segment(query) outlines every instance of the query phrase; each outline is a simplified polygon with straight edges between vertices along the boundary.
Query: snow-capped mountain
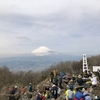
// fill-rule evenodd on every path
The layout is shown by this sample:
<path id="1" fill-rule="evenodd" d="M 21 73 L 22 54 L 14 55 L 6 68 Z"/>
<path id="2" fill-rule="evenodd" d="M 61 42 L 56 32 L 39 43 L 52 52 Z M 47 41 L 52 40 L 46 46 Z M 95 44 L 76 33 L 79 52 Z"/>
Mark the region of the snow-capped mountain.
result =
<path id="1" fill-rule="evenodd" d="M 42 46 L 32 51 L 31 53 L 37 56 L 41 56 L 48 55 L 54 52 L 54 51 L 44 46 Z"/>

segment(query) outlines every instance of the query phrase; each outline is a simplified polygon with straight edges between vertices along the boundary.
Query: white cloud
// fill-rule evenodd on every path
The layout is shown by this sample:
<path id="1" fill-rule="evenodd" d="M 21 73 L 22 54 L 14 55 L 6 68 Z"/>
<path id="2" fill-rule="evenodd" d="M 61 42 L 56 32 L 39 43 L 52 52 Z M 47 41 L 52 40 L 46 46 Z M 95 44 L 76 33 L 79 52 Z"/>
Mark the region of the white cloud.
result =
<path id="1" fill-rule="evenodd" d="M 98 49 L 100 40 L 99 41 L 100 36 L 99 31 L 100 33 L 100 27 L 99 29 L 100 23 L 100 1 L 98 0 L 47 0 L 19 0 L 15 0 L 17 1 L 12 0 L 6 1 L 8 0 L 4 0 L 0 1 L 0 54 L 11 53 L 25 53 L 29 52 L 34 49 L 41 46 L 42 45 L 44 45 L 56 51 L 63 52 L 79 52 L 77 53 L 88 52 L 93 53 L 93 49 L 95 48 L 95 52 L 99 53 L 100 49 L 99 48 Z M 9 46 L 12 49 L 8 50 Z M 76 47 L 77 48 L 79 49 L 77 51 Z"/>
<path id="2" fill-rule="evenodd" d="M 1 7 L 0 8 L 4 10 L 1 11 L 6 13 L 7 12 L 12 13 L 16 13 L 14 12 L 24 14 L 34 15 L 38 15 L 43 14 L 41 15 L 52 13 L 54 13 L 60 10 L 63 6 L 63 3 L 65 6 L 64 2 L 62 2 L 57 0 L 53 1 L 55 0 L 47 0 L 49 1 L 45 0 L 41 0 L 43 1 L 39 0 L 38 1 L 36 0 L 29 0 L 31 1 L 25 0 L 20 0 L 22 1 L 18 0 L 17 1 L 9 0 L 8 2 L 5 0 L 1 2 Z"/>
<path id="3" fill-rule="evenodd" d="M 93 13 L 94 15 L 94 10 L 96 14 L 99 13 L 100 9 L 100 5 L 99 7 L 100 1 L 98 0 L 87 0 L 89 1 L 85 0 L 84 1 L 82 0 L 61 0 L 63 1 L 59 0 L 41 0 L 43 1 L 39 0 L 38 1 L 36 0 L 18 0 L 14 1 L 12 0 L 6 1 L 8 0 L 2 0 L 0 4 L 0 11 L 3 13 L 16 13 L 30 15 L 35 15 L 33 16 L 40 15 L 44 15 L 42 16 L 49 14 L 53 14 L 61 12 L 73 17 L 78 17 L 80 18 L 82 13 Z M 77 15 L 79 16 L 74 16 Z"/>

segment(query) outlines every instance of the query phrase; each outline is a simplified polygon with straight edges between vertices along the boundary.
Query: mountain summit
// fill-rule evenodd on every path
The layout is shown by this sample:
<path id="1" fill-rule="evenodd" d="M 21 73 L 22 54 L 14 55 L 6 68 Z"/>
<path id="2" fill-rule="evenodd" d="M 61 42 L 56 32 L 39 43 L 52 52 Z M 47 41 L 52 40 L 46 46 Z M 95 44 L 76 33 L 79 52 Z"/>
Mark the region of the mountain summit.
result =
<path id="1" fill-rule="evenodd" d="M 42 56 L 51 54 L 53 51 L 50 49 L 44 46 L 42 46 L 32 51 L 31 53 L 37 56 Z"/>

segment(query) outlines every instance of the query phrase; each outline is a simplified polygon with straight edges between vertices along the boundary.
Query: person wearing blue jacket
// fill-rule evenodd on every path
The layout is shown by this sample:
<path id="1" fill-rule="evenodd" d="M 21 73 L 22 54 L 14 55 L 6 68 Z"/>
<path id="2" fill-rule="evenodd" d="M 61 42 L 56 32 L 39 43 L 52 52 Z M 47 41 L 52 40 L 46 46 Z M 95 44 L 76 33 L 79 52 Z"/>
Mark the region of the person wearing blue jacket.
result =
<path id="1" fill-rule="evenodd" d="M 85 98 L 83 99 L 88 100 L 92 100 L 92 97 L 90 95 L 91 86 L 88 84 L 86 84 L 84 85 L 85 91 L 83 94 L 83 95 Z"/>
<path id="2" fill-rule="evenodd" d="M 77 91 L 75 95 L 76 100 L 83 100 L 84 98 L 81 88 L 82 87 L 77 87 L 76 90 Z"/>

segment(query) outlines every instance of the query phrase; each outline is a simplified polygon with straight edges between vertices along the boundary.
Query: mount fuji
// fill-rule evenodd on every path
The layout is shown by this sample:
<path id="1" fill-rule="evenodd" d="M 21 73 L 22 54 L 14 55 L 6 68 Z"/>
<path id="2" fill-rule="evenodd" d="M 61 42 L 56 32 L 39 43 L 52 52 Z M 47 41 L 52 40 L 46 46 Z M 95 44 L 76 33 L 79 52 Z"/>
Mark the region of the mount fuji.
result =
<path id="1" fill-rule="evenodd" d="M 47 55 L 54 54 L 54 51 L 44 46 L 42 46 L 32 51 L 31 53 L 37 56 L 42 56 Z"/>

